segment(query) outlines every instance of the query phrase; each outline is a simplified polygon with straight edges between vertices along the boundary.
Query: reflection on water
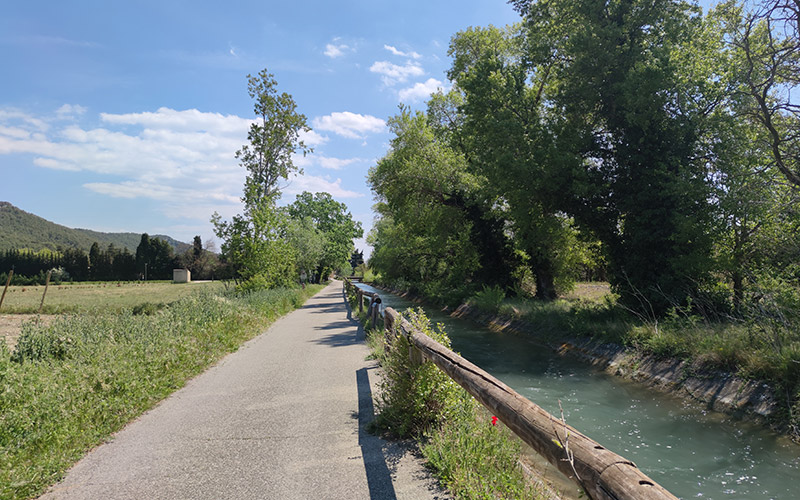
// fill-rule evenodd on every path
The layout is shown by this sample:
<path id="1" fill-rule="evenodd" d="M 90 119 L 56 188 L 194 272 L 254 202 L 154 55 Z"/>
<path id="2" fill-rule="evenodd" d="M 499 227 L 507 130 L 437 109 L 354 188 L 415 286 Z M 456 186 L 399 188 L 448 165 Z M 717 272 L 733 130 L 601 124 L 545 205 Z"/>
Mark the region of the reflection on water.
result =
<path id="1" fill-rule="evenodd" d="M 550 349 L 525 336 L 508 333 L 497 333 L 468 321 L 456 319 L 429 308 L 425 310 L 432 321 L 443 323 L 455 350 L 554 415 L 560 415 L 558 403 L 560 399 L 568 423 L 608 448 L 633 461 L 648 475 L 680 498 L 727 499 L 795 499 L 800 497 L 800 447 L 785 438 L 755 425 L 737 421 L 730 417 L 706 410 L 704 406 L 648 390 L 639 385 L 606 374 L 579 360 L 558 356 Z M 400 311 L 416 305 L 407 300 L 364 285 L 358 285 L 366 290 L 379 293 L 384 305 Z"/>

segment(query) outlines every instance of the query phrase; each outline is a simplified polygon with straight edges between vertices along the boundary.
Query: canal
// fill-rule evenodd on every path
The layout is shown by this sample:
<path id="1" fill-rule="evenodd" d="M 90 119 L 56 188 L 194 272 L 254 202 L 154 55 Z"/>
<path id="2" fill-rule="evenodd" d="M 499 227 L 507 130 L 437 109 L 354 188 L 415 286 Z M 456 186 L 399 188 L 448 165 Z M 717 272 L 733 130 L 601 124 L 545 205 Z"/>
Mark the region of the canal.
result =
<path id="1" fill-rule="evenodd" d="M 575 358 L 558 356 L 552 349 L 525 335 L 494 332 L 471 321 L 453 318 L 432 308 L 424 308 L 431 321 L 444 324 L 455 351 L 487 371 L 553 415 L 560 416 L 559 399 L 568 423 L 609 449 L 635 462 L 644 472 L 681 499 L 800 499 L 800 447 L 784 437 L 758 426 L 715 412 L 707 411 L 703 405 L 649 390 L 641 385 L 612 376 Z M 418 305 L 406 299 L 359 283 L 364 290 L 380 294 L 384 305 L 401 311 Z"/>

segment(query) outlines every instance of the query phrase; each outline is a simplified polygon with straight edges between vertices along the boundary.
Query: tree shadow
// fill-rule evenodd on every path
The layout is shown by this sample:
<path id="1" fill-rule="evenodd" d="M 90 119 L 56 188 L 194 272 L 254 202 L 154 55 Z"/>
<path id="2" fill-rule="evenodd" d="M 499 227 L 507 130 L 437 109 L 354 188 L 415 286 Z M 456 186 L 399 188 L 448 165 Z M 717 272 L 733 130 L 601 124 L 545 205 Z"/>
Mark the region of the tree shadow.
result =
<path id="1" fill-rule="evenodd" d="M 391 472 L 387 464 L 387 457 L 384 456 L 383 441 L 380 437 L 370 434 L 366 429 L 367 424 L 374 419 L 374 410 L 371 386 L 367 367 L 357 370 L 356 377 L 358 392 L 358 437 L 367 478 L 370 498 L 374 500 L 396 500 L 396 495 L 393 484 Z M 395 457 L 395 463 L 400 459 Z"/>

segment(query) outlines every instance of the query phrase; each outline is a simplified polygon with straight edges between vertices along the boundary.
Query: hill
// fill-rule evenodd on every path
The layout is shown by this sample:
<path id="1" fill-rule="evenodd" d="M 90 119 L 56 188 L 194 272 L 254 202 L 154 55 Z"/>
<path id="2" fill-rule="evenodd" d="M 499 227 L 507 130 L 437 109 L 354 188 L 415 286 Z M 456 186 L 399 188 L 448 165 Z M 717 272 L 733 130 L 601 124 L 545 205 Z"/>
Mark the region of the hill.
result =
<path id="1" fill-rule="evenodd" d="M 26 212 L 7 202 L 0 201 L 0 251 L 25 248 L 37 251 L 45 248 L 54 250 L 58 247 L 66 248 L 75 247 L 88 251 L 93 243 L 97 242 L 102 249 L 112 243 L 118 248 L 127 248 L 134 254 L 141 238 L 141 233 L 107 233 L 94 231 L 86 229 L 75 229 L 56 224 L 38 216 Z M 188 249 L 191 245 L 176 240 L 166 235 L 150 235 L 151 238 L 158 238 L 166 241 L 175 249 L 176 253 L 181 253 Z"/>

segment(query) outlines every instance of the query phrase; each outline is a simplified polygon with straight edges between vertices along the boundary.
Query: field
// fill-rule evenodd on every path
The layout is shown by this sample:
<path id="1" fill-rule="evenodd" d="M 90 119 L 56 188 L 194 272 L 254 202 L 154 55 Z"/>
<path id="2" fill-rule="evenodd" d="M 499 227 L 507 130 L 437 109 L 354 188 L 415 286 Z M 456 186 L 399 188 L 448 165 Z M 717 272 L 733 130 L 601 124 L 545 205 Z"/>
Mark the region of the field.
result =
<path id="1" fill-rule="evenodd" d="M 159 309 L 201 290 L 217 291 L 225 289 L 223 282 L 194 282 L 187 284 L 176 284 L 169 282 L 136 282 L 86 283 L 51 285 L 47 290 L 41 316 L 37 316 L 45 286 L 13 286 L 9 287 L 0 310 L 0 339 L 5 340 L 7 346 L 11 349 L 15 346 L 23 323 L 37 321 L 46 325 L 62 314 L 77 313 L 117 312 L 127 309 L 149 312 Z"/>
<path id="2" fill-rule="evenodd" d="M 242 294 L 226 291 L 221 283 L 175 285 L 168 283 L 127 284 L 103 283 L 51 287 L 47 294 L 46 308 L 69 313 L 46 315 L 3 315 L 3 321 L 13 327 L 24 323 L 13 351 L 0 344 L 0 500 L 34 498 L 60 479 L 68 467 L 119 429 L 249 339 L 262 332 L 277 318 L 300 306 L 310 296 L 321 289 L 321 284 L 304 288 L 265 290 Z M 38 307 L 43 287 L 21 287 L 12 293 L 14 310 L 22 312 Z"/>

